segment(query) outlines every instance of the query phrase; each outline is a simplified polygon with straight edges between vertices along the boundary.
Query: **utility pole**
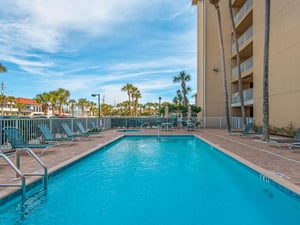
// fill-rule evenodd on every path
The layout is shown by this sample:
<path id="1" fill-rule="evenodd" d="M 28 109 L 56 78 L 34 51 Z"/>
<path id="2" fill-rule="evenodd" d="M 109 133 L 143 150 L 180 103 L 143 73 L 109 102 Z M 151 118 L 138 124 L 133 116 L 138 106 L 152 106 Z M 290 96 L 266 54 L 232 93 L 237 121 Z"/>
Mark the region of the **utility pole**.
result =
<path id="1" fill-rule="evenodd" d="M 4 109 L 3 103 L 4 101 L 4 83 L 2 80 L 1 87 L 1 113 L 2 117 L 3 115 L 4 111 L 3 113 Z"/>

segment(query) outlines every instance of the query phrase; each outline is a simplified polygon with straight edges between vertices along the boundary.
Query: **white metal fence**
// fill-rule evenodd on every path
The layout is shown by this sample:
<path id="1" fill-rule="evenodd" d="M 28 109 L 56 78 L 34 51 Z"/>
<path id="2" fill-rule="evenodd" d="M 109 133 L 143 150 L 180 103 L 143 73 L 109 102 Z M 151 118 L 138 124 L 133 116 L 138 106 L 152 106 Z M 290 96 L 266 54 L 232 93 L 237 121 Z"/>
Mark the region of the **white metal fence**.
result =
<path id="1" fill-rule="evenodd" d="M 86 118 L 15 118 L 0 118 L 0 149 L 6 149 L 10 147 L 3 132 L 3 127 L 14 127 L 18 128 L 26 142 L 31 142 L 35 141 L 39 142 L 43 140 L 42 134 L 38 128 L 38 124 L 46 124 L 54 135 L 58 135 L 65 136 L 61 123 L 67 123 L 74 132 L 80 132 L 75 122 L 80 121 L 87 131 L 92 128 L 91 122 L 93 122 L 104 130 L 111 129 L 144 128 L 148 127 L 153 128 L 160 126 L 161 123 L 170 122 L 175 126 L 179 125 L 181 120 L 185 120 L 187 118 L 168 118 L 170 119 L 155 117 L 118 117 L 92 118 L 90 117 Z M 205 123 L 203 120 L 198 122 L 201 122 L 201 127 L 210 128 L 226 128 L 226 117 L 207 117 Z M 232 117 L 231 122 L 232 128 L 242 128 L 242 118 L 238 117 Z M 247 118 L 247 122 L 252 122 L 254 118 Z M 196 120 L 196 118 L 192 118 L 192 120 Z"/>

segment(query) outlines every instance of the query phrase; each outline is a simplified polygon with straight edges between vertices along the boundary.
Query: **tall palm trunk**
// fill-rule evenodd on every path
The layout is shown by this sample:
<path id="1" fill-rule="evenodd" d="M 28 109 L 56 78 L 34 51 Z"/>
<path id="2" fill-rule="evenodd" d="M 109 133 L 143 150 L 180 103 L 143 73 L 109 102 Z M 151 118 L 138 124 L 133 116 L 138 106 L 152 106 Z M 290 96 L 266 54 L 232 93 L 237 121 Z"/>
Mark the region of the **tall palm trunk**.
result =
<path id="1" fill-rule="evenodd" d="M 232 6 L 232 0 L 228 0 L 228 3 L 231 21 L 233 32 L 233 36 L 236 52 L 237 67 L 238 77 L 238 87 L 240 99 L 241 107 L 241 111 L 243 124 L 243 128 L 247 127 L 246 126 L 247 121 L 246 120 L 245 108 L 244 101 L 243 88 L 243 84 L 241 76 L 240 59 L 239 46 L 238 42 L 236 29 L 233 15 Z"/>
<path id="2" fill-rule="evenodd" d="M 269 79 L 268 81 L 269 73 L 269 45 L 270 25 L 270 0 L 265 0 L 265 27 L 264 48 L 264 65 L 263 86 L 263 139 L 264 141 L 269 140 L 269 89 Z"/>
<path id="3" fill-rule="evenodd" d="M 231 130 L 230 118 L 229 111 L 228 93 L 227 86 L 227 80 L 226 73 L 225 58 L 224 47 L 222 30 L 221 21 L 221 15 L 219 6 L 218 1 L 220 0 L 210 0 L 210 3 L 214 5 L 216 9 L 217 13 L 217 17 L 218 33 L 220 49 L 221 62 L 222 76 L 223 80 L 224 96 L 224 100 L 226 119 L 227 131 L 230 132 Z"/>

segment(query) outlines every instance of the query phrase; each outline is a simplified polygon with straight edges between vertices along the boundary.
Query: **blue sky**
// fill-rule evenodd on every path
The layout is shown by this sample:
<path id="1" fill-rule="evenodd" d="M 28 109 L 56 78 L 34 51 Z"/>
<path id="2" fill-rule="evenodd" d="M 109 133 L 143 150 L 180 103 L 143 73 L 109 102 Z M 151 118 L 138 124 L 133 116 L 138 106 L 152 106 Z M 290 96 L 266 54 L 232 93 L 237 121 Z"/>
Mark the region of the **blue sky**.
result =
<path id="1" fill-rule="evenodd" d="M 183 70 L 190 74 L 192 79 L 188 84 L 193 91 L 189 96 L 190 102 L 194 103 L 192 96 L 196 91 L 196 55 L 197 51 L 196 18 L 196 7 L 191 5 L 191 0 L 125 0 L 0 0 L 0 63 L 7 67 L 8 72 L 0 74 L 1 80 L 5 85 L 5 95 L 9 96 L 33 98 L 38 94 L 62 88 L 69 90 L 73 99 L 84 98 L 95 101 L 90 93 L 98 93 L 105 97 L 105 103 L 114 104 L 127 100 L 127 94 L 120 89 L 129 82 L 140 89 L 142 95 L 140 103 L 157 102 L 160 95 L 163 101 L 172 101 L 181 85 L 172 82 L 173 77 Z"/>

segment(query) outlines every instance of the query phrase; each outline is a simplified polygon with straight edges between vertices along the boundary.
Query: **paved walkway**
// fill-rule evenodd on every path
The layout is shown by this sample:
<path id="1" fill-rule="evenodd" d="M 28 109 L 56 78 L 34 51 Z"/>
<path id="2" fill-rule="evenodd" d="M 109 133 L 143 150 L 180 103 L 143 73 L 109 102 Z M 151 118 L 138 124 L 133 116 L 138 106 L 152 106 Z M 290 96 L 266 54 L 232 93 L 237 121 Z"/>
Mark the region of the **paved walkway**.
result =
<path id="1" fill-rule="evenodd" d="M 234 157 L 285 186 L 297 193 L 300 194 L 300 149 L 293 151 L 288 150 L 287 146 L 283 146 L 280 150 L 276 144 L 268 144 L 264 143 L 258 138 L 246 137 L 242 137 L 238 135 L 228 135 L 224 129 L 202 129 L 195 131 L 190 131 L 178 129 L 167 131 L 160 131 L 160 135 L 167 134 L 193 134 L 217 147 L 226 153 Z M 146 135 L 150 134 L 157 135 L 158 133 L 157 129 L 145 129 L 141 132 L 137 133 L 124 133 L 113 130 L 104 131 L 101 137 L 94 137 L 87 140 L 81 140 L 68 147 L 55 147 L 56 152 L 46 152 L 40 156 L 41 160 L 46 164 L 50 173 L 67 164 L 91 152 L 123 135 Z M 15 173 L 7 164 L 3 159 L 0 159 L 0 183 L 14 183 L 21 182 L 15 178 Z M 26 173 L 40 170 L 40 166 L 30 157 L 25 153 L 21 153 L 21 171 Z M 16 190 L 15 188 L 0 188 L 0 198 Z M 27 183 L 34 181 L 37 177 L 31 177 L 26 179 Z M 15 163 L 15 156 L 11 156 L 10 159 Z"/>

